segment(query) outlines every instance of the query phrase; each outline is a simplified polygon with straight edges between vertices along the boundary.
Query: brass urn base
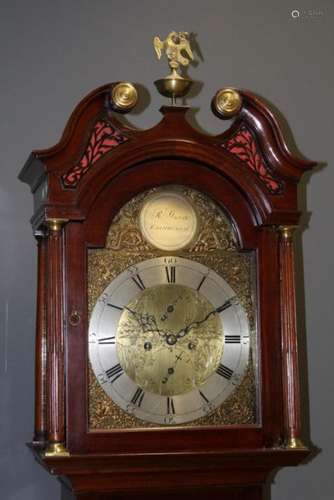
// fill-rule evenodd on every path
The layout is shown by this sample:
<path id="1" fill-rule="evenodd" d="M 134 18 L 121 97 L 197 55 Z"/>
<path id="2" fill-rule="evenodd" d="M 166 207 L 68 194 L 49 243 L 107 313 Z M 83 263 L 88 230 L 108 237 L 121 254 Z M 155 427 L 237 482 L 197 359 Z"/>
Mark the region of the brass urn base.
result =
<path id="1" fill-rule="evenodd" d="M 184 97 L 188 92 L 193 82 L 192 80 L 180 77 L 165 77 L 167 78 L 159 79 L 154 82 L 160 94 L 166 97 L 171 98 L 173 102 L 177 98 Z"/>

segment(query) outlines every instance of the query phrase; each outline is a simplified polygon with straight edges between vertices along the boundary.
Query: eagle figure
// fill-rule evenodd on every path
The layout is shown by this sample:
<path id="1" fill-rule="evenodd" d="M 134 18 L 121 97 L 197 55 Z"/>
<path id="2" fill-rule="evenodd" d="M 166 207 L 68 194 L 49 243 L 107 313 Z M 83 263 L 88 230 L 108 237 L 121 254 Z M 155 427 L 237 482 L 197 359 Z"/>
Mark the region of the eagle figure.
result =
<path id="1" fill-rule="evenodd" d="M 178 68 L 180 64 L 184 66 L 188 66 L 190 61 L 194 59 L 192 51 L 190 47 L 189 38 L 189 34 L 186 32 L 178 32 L 172 31 L 163 42 L 157 35 L 154 39 L 154 47 L 159 60 L 164 49 L 167 56 L 170 67 L 174 70 Z"/>

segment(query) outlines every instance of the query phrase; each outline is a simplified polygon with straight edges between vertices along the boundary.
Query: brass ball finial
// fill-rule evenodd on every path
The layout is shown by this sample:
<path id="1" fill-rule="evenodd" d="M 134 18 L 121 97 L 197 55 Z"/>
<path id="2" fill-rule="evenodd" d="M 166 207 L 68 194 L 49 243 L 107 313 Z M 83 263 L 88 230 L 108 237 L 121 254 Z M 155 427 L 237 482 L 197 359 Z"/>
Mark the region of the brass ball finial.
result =
<path id="1" fill-rule="evenodd" d="M 136 89 L 132 83 L 126 82 L 120 82 L 113 87 L 111 93 L 111 103 L 113 107 L 116 111 L 125 113 L 128 112 L 135 107 L 138 101 L 138 94 Z"/>
<path id="2" fill-rule="evenodd" d="M 223 88 L 217 92 L 212 101 L 212 106 L 215 113 L 220 117 L 225 119 L 230 118 L 236 115 L 240 110 L 242 106 L 242 100 L 241 96 L 238 91 L 232 88 Z"/>

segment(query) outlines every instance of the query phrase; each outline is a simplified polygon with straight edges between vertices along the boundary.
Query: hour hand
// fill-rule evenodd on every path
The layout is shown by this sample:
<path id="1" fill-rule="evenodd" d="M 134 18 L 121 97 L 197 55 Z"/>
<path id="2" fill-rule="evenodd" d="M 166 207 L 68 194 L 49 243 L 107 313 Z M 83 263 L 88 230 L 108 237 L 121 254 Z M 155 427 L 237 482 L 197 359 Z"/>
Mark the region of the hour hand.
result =
<path id="1" fill-rule="evenodd" d="M 148 328 L 147 328 L 150 323 L 150 322 L 155 321 L 153 316 L 150 317 L 148 314 L 142 314 L 134 310 L 127 306 L 124 306 L 124 310 L 125 309 L 131 313 L 135 319 L 139 324 L 143 331 L 147 331 Z"/>
<path id="2" fill-rule="evenodd" d="M 136 311 L 133 310 L 127 306 L 123 307 L 130 312 L 135 318 L 144 332 L 146 333 L 150 332 L 154 333 L 155 332 L 159 333 L 159 335 L 164 337 L 168 335 L 168 333 L 163 330 L 159 329 L 154 315 L 151 315 L 148 313 L 141 314 Z"/>

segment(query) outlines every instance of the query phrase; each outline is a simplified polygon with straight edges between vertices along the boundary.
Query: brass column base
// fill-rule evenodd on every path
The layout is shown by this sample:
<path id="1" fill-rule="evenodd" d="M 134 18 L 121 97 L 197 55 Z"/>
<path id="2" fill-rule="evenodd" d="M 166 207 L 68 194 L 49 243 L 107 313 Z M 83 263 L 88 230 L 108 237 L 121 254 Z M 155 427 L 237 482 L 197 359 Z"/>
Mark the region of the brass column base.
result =
<path id="1" fill-rule="evenodd" d="M 305 446 L 299 438 L 291 437 L 288 442 L 287 444 L 287 448 L 292 449 L 303 449 L 307 448 Z"/>
<path id="2" fill-rule="evenodd" d="M 59 442 L 54 442 L 56 443 L 50 443 L 47 448 L 44 454 L 45 457 L 58 457 L 56 456 L 62 457 L 66 457 L 71 455 L 65 447 L 63 443 Z"/>

